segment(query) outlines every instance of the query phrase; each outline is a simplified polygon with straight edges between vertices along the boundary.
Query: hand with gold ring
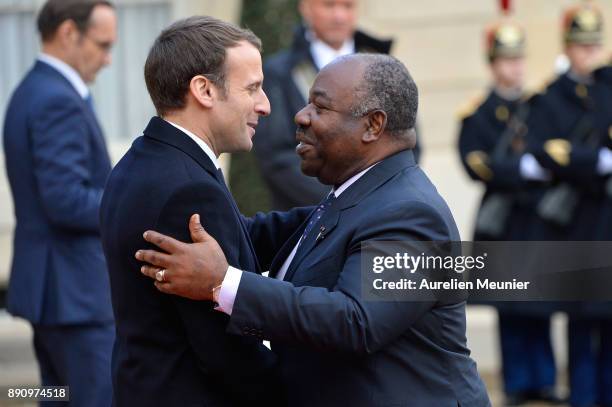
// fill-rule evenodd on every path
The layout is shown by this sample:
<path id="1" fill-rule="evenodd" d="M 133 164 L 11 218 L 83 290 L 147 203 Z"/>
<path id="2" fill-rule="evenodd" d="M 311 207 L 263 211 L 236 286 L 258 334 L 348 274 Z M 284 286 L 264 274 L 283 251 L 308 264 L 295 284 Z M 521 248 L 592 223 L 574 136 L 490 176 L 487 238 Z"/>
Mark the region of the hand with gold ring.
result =
<path id="1" fill-rule="evenodd" d="M 228 265 L 225 255 L 215 239 L 207 233 L 201 225 L 198 214 L 191 216 L 189 227 L 191 238 L 194 243 L 184 243 L 170 237 L 154 231 L 145 232 L 144 237 L 146 241 L 156 246 L 161 250 L 138 250 L 135 255 L 136 259 L 145 263 L 141 268 L 142 274 L 154 280 L 154 284 L 159 291 L 196 300 L 213 300 L 213 289 L 221 285 L 227 271 Z"/>
<path id="2" fill-rule="evenodd" d="M 166 269 L 162 269 L 158 271 L 157 271 L 155 275 L 157 281 L 161 283 L 162 283 L 166 282 L 165 277 L 165 275 Z"/>

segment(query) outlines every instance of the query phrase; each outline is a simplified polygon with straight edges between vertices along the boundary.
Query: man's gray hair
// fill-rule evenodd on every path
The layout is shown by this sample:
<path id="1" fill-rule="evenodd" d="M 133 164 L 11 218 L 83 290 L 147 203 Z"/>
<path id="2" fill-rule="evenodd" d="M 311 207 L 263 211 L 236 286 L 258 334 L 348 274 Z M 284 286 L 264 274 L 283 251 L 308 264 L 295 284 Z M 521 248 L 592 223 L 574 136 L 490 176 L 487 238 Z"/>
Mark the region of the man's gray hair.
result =
<path id="1" fill-rule="evenodd" d="M 375 110 L 383 110 L 387 115 L 386 130 L 395 135 L 400 135 L 415 127 L 418 104 L 418 88 L 404 64 L 392 56 L 381 54 L 354 54 L 350 57 L 357 57 L 365 64 L 363 80 L 357 87 L 355 97 L 356 102 L 350 110 L 353 115 L 359 117 Z"/>

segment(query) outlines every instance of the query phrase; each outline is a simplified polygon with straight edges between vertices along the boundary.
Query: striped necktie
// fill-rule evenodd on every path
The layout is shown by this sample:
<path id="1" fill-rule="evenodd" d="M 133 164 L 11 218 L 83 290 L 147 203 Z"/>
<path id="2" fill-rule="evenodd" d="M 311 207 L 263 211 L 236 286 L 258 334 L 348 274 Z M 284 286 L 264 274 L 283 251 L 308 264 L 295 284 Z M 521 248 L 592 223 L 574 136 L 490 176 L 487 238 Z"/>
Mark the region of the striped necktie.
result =
<path id="1" fill-rule="evenodd" d="M 324 201 L 320 204 L 312 215 L 309 222 L 306 227 L 298 243 L 298 247 L 304 242 L 308 235 L 312 230 L 314 226 L 318 223 L 325 212 L 331 205 L 336 198 L 335 193 L 331 192 Z"/>

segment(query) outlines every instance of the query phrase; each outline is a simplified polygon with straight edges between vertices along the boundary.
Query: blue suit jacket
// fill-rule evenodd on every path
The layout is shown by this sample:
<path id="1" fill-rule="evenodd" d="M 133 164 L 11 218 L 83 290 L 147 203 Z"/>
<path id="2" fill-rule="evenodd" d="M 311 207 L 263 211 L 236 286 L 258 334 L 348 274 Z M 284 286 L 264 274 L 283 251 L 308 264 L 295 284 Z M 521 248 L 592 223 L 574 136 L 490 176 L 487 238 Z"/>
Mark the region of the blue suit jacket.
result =
<path id="1" fill-rule="evenodd" d="M 286 386 L 290 406 L 350 406 L 481 407 L 490 405 L 486 391 L 466 346 L 465 303 L 388 301 L 366 302 L 361 297 L 360 247 L 362 242 L 378 240 L 458 241 L 459 235 L 450 211 L 424 173 L 416 165 L 411 151 L 403 151 L 380 162 L 339 196 L 320 219 L 327 231 L 324 239 L 314 239 L 312 232 L 298 250 L 283 282 L 244 272 L 227 331 L 271 340 L 281 367 L 282 383 Z M 272 264 L 271 275 L 276 273 L 301 235 L 303 226 L 286 243 Z"/>
<path id="2" fill-rule="evenodd" d="M 108 276 L 99 238 L 98 212 L 104 184 L 111 168 L 110 162 L 101 130 L 93 112 L 68 81 L 53 67 L 38 61 L 19 85 L 10 100 L 4 128 L 4 148 L 7 171 L 15 206 L 16 224 L 14 239 L 14 252 L 8 294 L 8 311 L 38 324 L 67 324 L 112 321 Z"/>
<path id="3" fill-rule="evenodd" d="M 204 227 L 220 243 L 230 265 L 258 272 L 260 268 L 249 235 L 258 244 L 276 251 L 307 216 L 308 210 L 296 210 L 288 214 L 274 214 L 247 219 L 242 217 L 221 176 L 203 150 L 185 134 L 160 118 L 154 117 L 144 131 L 144 136 L 137 139 L 112 172 L 103 199 L 101 211 L 102 240 L 109 267 L 117 332 L 113 361 L 113 380 L 115 404 L 121 406 L 143 405 L 154 406 L 186 405 L 191 406 L 276 405 L 283 392 L 266 384 L 276 377 L 276 357 L 258 340 L 229 335 L 225 332 L 228 316 L 214 310 L 211 302 L 194 301 L 161 293 L 139 271 L 141 264 L 133 257 L 136 251 L 147 246 L 141 235 L 146 229 L 154 229 L 183 241 L 189 241 L 188 220 L 192 214 L 199 213 Z"/>

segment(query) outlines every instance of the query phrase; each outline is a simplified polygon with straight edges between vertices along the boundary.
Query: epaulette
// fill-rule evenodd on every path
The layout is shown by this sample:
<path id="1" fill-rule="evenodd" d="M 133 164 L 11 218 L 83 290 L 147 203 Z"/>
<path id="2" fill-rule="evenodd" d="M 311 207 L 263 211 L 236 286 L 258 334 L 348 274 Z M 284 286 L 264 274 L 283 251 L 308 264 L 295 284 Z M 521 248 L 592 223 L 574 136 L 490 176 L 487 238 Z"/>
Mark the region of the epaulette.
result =
<path id="1" fill-rule="evenodd" d="M 465 103 L 460 107 L 456 113 L 457 120 L 462 121 L 466 118 L 474 114 L 477 109 L 481 106 L 485 99 L 485 95 L 482 93 L 480 93 L 472 97 L 471 97 L 469 101 Z"/>

